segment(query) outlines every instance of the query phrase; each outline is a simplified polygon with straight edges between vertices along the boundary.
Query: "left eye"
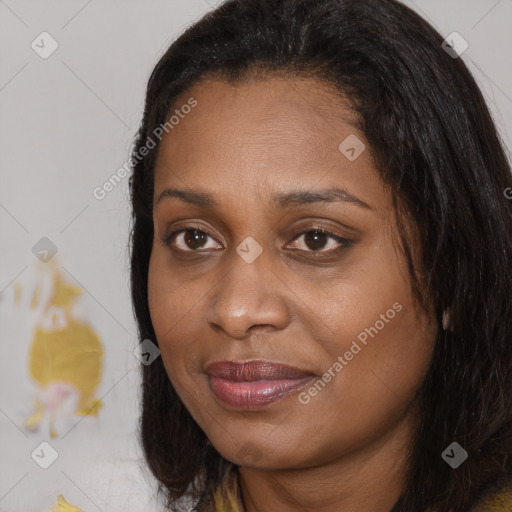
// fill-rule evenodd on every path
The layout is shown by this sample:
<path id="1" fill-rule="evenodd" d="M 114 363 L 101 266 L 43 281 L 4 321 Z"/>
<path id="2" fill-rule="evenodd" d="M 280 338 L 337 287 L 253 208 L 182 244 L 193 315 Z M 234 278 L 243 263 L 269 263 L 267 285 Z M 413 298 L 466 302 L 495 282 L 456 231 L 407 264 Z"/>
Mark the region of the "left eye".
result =
<path id="1" fill-rule="evenodd" d="M 329 252 L 334 251 L 341 246 L 347 246 L 350 244 L 350 240 L 346 239 L 328 231 L 320 228 L 316 228 L 314 229 L 305 231 L 296 236 L 293 240 L 298 240 L 302 237 L 304 237 L 304 241 L 306 245 L 310 250 L 306 250 L 306 252 Z M 331 240 L 329 250 L 321 250 L 327 243 L 330 238 Z"/>

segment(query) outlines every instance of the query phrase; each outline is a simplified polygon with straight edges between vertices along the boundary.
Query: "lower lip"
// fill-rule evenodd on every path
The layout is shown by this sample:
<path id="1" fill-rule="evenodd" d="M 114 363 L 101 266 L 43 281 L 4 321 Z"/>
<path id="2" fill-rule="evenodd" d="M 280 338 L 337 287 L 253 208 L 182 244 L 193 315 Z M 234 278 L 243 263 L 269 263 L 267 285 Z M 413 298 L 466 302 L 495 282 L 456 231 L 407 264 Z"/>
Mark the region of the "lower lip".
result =
<path id="1" fill-rule="evenodd" d="M 209 376 L 210 388 L 215 396 L 227 404 L 231 406 L 239 408 L 252 409 L 261 407 L 272 403 L 300 389 L 314 377 L 309 377 L 298 379 L 263 380 L 248 382 L 235 382 L 213 376 Z"/>

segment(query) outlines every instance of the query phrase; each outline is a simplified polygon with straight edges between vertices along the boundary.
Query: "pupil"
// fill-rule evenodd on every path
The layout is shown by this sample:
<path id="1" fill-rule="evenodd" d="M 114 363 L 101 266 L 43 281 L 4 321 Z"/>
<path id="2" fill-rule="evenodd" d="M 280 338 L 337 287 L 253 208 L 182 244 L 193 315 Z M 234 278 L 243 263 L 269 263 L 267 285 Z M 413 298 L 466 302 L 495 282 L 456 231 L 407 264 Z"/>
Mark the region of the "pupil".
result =
<path id="1" fill-rule="evenodd" d="M 190 248 L 190 243 L 194 249 L 200 248 L 205 243 L 206 233 L 202 232 L 198 230 L 188 230 L 185 234 L 185 242 Z M 194 235 L 190 235 L 191 232 Z"/>
<path id="2" fill-rule="evenodd" d="M 325 234 L 317 231 L 313 231 L 306 234 L 306 243 L 310 249 L 314 250 L 318 250 L 324 247 L 326 242 L 325 239 L 328 236 Z M 313 240 L 312 244 L 308 243 L 308 240 Z"/>

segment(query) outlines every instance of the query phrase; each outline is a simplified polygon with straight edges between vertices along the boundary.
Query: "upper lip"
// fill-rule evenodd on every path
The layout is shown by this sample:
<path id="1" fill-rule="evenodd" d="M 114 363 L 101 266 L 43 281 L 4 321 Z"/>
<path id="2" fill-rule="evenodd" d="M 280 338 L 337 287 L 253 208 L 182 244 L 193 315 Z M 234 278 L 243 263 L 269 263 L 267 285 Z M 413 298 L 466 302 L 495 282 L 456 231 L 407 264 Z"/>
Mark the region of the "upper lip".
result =
<path id="1" fill-rule="evenodd" d="M 213 362 L 206 367 L 206 373 L 212 376 L 236 382 L 248 382 L 262 380 L 291 379 L 298 379 L 312 376 L 313 374 L 309 372 L 290 365 L 260 360 L 254 360 L 245 362 L 229 361 L 225 361 Z"/>

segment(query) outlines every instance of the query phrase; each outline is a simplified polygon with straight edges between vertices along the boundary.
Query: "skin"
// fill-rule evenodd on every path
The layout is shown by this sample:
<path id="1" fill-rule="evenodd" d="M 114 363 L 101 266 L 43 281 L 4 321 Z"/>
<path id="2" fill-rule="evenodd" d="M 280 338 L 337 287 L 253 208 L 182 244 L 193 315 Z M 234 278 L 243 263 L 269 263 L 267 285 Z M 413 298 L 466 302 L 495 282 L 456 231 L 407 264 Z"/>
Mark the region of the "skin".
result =
<path id="1" fill-rule="evenodd" d="M 246 512 L 313 510 L 317 512 L 337 510 L 388 512 L 401 494 L 407 469 L 405 461 L 417 416 L 414 398 L 427 370 L 437 332 L 435 318 L 419 309 L 413 298 L 408 270 L 399 246 L 390 192 L 378 176 L 369 147 L 354 161 L 349 161 L 337 147 L 351 133 L 364 142 L 364 135 L 355 128 L 355 116 L 342 96 L 330 86 L 310 78 L 269 76 L 234 86 L 220 80 L 205 79 L 186 91 L 176 103 L 178 107 L 194 96 L 198 104 L 160 143 L 155 174 L 154 238 L 148 278 L 150 312 L 165 368 L 180 398 L 219 453 L 240 467 L 241 486 Z M 267 406 L 249 412 L 225 405 L 211 393 L 205 367 L 213 361 L 261 359 L 289 364 L 308 371 L 320 378 L 351 346 L 361 332 L 373 325 L 397 302 L 402 308 L 307 404 L 300 403 L 297 391 Z M 272 196 L 298 190 L 316 191 L 333 187 L 343 188 L 369 207 L 345 201 L 318 202 L 277 209 L 270 204 Z M 157 199 L 167 187 L 210 192 L 219 203 L 215 208 L 198 207 L 176 198 Z M 163 241 L 165 235 L 193 223 L 209 235 L 197 242 L 181 233 L 167 246 Z M 250 264 L 235 251 L 249 235 L 262 247 L 262 253 Z M 310 232 L 319 226 L 354 242 L 344 245 L 327 236 L 316 240 Z"/>

